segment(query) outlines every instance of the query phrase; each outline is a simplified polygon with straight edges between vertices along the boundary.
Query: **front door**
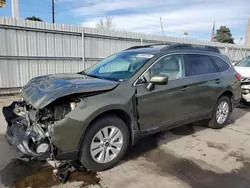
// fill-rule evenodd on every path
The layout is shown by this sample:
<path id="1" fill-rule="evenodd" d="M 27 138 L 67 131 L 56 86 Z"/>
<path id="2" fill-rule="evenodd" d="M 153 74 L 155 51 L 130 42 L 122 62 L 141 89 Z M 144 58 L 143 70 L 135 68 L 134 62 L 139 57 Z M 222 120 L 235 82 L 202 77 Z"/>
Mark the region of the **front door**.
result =
<path id="1" fill-rule="evenodd" d="M 138 107 L 139 119 L 141 130 L 146 130 L 153 129 L 157 127 L 166 125 L 172 122 L 180 120 L 186 117 L 193 112 L 192 106 L 188 105 L 193 96 L 191 96 L 188 87 L 190 83 L 188 78 L 185 78 L 185 69 L 182 55 L 176 54 L 178 55 L 170 55 L 163 57 L 154 64 L 143 76 L 145 80 L 149 81 L 153 76 L 160 75 L 168 76 L 169 80 L 168 84 L 164 85 L 155 85 L 154 90 L 147 90 L 147 83 L 137 86 Z"/>

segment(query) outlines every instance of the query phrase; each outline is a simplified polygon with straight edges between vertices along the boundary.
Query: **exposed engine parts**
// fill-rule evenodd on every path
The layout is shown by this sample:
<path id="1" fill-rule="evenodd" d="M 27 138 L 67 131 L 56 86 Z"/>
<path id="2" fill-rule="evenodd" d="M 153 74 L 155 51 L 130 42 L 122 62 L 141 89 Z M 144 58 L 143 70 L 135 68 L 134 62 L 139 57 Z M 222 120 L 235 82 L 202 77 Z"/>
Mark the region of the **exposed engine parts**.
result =
<path id="1" fill-rule="evenodd" d="M 29 159 L 34 158 L 38 158 L 45 159 L 49 161 L 53 161 L 55 170 L 54 169 L 54 174 L 58 177 L 61 182 L 65 182 L 68 176 L 68 174 L 76 169 L 72 164 L 70 166 L 66 161 L 67 166 L 67 170 L 62 173 L 59 170 L 59 165 L 56 160 L 55 156 L 57 152 L 57 147 L 56 149 L 51 141 L 51 134 L 53 130 L 53 126 L 55 122 L 62 120 L 69 112 L 75 108 L 80 99 L 73 99 L 67 100 L 59 100 L 49 105 L 42 110 L 38 110 L 34 109 L 31 105 L 29 105 L 24 101 L 17 102 L 13 102 L 10 106 L 3 108 L 3 112 L 5 116 L 8 123 L 8 128 L 6 136 L 7 140 L 11 145 L 15 145 L 24 155 L 23 158 L 27 157 Z"/>

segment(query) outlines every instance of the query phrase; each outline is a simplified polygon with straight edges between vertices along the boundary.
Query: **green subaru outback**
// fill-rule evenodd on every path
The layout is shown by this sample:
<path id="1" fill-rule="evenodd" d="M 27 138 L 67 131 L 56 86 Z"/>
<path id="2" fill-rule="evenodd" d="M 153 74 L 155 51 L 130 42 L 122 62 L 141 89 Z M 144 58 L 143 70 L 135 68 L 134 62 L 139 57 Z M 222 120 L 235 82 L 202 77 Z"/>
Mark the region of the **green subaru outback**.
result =
<path id="1" fill-rule="evenodd" d="M 76 161 L 90 170 L 99 171 L 111 168 L 124 156 L 129 145 L 135 144 L 138 139 L 144 136 L 201 120 L 207 120 L 208 126 L 217 129 L 225 126 L 231 112 L 241 97 L 241 86 L 240 81 L 241 77 L 216 47 L 204 46 L 197 46 L 186 44 L 163 44 L 157 45 L 135 46 L 110 56 L 87 70 L 77 73 L 48 75 L 34 78 L 23 87 L 20 101 L 15 101 L 9 106 L 2 108 L 8 125 L 6 136 L 9 143 L 16 146 L 19 150 L 27 156 L 43 160 L 54 160 L 58 162 Z"/>

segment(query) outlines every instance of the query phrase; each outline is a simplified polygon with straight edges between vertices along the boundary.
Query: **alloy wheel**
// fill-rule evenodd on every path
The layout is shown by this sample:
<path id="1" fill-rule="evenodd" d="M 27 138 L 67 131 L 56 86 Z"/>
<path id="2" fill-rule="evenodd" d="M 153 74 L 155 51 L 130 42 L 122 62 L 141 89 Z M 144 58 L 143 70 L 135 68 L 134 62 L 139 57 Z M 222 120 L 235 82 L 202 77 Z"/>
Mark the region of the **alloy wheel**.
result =
<path id="1" fill-rule="evenodd" d="M 120 152 L 123 145 L 123 137 L 122 133 L 120 129 L 114 126 L 107 126 L 98 131 L 94 137 L 93 138 L 90 147 L 90 152 L 92 157 L 96 162 L 101 163 L 107 163 L 113 160 Z"/>
<path id="2" fill-rule="evenodd" d="M 229 114 L 229 106 L 228 102 L 224 101 L 222 101 L 218 106 L 216 113 L 216 120 L 219 124 L 223 124 L 226 120 Z"/>

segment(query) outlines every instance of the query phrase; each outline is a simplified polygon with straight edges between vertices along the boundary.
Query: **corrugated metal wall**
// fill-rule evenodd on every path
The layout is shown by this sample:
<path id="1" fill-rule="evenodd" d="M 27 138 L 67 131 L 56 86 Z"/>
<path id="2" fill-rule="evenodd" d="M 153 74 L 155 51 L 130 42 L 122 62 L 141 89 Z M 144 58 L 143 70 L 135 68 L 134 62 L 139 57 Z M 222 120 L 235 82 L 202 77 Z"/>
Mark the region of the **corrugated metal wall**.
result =
<path id="1" fill-rule="evenodd" d="M 241 46 L 211 42 L 207 41 L 201 41 L 183 38 L 154 36 L 140 33 L 103 30 L 76 26 L 28 21 L 20 19 L 4 18 L 0 18 L 0 88 L 8 88 L 21 87 L 33 77 L 46 74 L 54 73 L 77 72 L 93 65 L 102 59 L 114 53 L 135 45 L 157 43 L 165 41 L 217 46 L 225 54 L 229 56 L 232 61 L 237 61 L 250 54 L 250 49 L 245 46 Z"/>

